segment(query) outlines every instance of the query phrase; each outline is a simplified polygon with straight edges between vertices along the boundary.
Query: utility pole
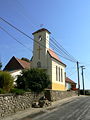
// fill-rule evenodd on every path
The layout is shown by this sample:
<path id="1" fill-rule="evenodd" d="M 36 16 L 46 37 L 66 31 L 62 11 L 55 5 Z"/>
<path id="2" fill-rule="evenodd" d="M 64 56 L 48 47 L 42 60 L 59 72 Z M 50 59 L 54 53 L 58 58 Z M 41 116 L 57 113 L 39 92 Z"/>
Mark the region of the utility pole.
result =
<path id="1" fill-rule="evenodd" d="M 83 93 L 85 96 L 85 92 L 84 83 L 84 76 L 83 71 L 85 68 L 85 66 L 81 66 L 82 74 L 81 72 L 82 77 L 83 89 Z"/>
<path id="2" fill-rule="evenodd" d="M 78 81 L 78 97 L 80 94 L 80 85 L 79 72 L 79 62 L 77 60 L 77 69 Z"/>

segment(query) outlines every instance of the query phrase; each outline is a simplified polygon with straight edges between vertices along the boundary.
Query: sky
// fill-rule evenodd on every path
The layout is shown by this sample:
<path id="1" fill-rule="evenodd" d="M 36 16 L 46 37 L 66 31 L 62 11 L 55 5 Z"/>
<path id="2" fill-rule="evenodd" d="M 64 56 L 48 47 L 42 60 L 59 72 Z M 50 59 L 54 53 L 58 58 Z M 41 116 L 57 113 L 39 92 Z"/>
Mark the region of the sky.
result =
<path id="1" fill-rule="evenodd" d="M 37 0 L 39 1 L 33 0 L 0 0 L 0 17 L 2 17 L 26 33 L 31 37 L 33 38 L 32 33 L 39 29 L 41 29 L 41 24 L 43 24 L 43 27 L 47 29 L 51 32 L 51 36 L 52 36 L 78 61 L 80 62 L 80 66 L 84 65 L 86 69 L 84 69 L 85 87 L 86 89 L 90 89 L 90 53 L 89 55 L 90 47 L 90 0 Z M 26 46 L 27 47 L 25 47 L 21 45 L 9 36 L 3 31 L 0 28 L 0 58 L 2 62 L 3 65 L 2 70 L 11 58 L 13 56 L 20 58 L 25 57 L 30 59 L 32 57 L 33 45 L 33 41 L 30 39 L 21 34 L 2 21 L 0 19 L 0 26 L 4 28 L 5 29 L 17 39 Z M 66 73 L 68 77 L 69 77 L 76 82 L 77 82 L 77 77 L 76 64 L 66 60 L 61 57 L 60 59 L 67 65 L 66 69 Z M 80 83 L 82 89 L 82 87 L 81 68 L 80 71 Z"/>

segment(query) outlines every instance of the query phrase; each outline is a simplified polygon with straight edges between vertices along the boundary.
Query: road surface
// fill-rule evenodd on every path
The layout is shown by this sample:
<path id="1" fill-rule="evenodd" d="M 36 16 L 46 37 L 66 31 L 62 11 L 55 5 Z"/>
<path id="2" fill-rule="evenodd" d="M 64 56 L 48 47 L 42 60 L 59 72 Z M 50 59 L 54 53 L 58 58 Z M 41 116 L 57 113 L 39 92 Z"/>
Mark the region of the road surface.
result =
<path id="1" fill-rule="evenodd" d="M 67 102 L 61 105 L 58 104 L 58 106 L 54 107 L 51 108 L 40 112 L 35 115 L 31 115 L 26 117 L 27 118 L 20 119 L 23 120 L 90 120 L 90 97 L 86 96 L 84 97 L 79 97 L 74 100 L 73 100 L 69 102 Z"/>

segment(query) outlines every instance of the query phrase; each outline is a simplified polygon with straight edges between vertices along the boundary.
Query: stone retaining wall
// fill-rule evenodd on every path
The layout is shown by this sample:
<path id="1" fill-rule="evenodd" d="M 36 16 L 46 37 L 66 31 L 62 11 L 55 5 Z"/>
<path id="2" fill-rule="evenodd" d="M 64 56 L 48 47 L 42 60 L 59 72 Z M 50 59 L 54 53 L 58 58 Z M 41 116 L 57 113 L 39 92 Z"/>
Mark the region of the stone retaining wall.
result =
<path id="1" fill-rule="evenodd" d="M 77 91 L 62 91 L 50 90 L 46 90 L 45 95 L 47 99 L 51 101 L 55 101 L 69 97 L 74 96 L 78 95 L 77 94 Z"/>
<path id="2" fill-rule="evenodd" d="M 32 103 L 35 99 L 34 94 L 33 95 L 30 91 L 29 93 L 25 93 L 24 95 L 16 95 L 10 94 L 4 95 L 0 95 L 0 119 L 4 117 L 15 113 L 19 111 L 24 110 L 28 108 L 31 108 L 32 104 Z M 76 92 L 72 91 L 58 91 L 46 90 L 45 95 L 46 96 L 48 100 L 53 101 L 54 101 L 66 98 L 67 97 L 73 96 L 77 95 Z M 44 93 L 40 94 L 39 94 L 36 99 L 39 100 L 43 95 L 44 97 Z"/>
<path id="3" fill-rule="evenodd" d="M 0 118 L 13 114 L 19 111 L 24 110 L 28 108 L 31 108 L 32 103 L 34 99 L 34 94 L 33 94 L 29 92 L 30 93 L 26 93 L 23 95 L 16 95 L 10 94 L 4 95 L 0 95 Z M 43 93 L 37 96 L 37 100 L 43 96 Z"/>

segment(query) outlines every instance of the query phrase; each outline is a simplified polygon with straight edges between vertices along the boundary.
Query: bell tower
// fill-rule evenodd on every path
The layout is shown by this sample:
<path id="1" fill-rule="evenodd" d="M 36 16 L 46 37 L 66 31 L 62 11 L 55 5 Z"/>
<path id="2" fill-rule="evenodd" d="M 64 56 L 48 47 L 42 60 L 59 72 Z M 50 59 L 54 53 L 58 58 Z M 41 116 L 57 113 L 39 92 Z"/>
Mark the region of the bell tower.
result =
<path id="1" fill-rule="evenodd" d="M 33 48 L 33 52 L 32 67 L 35 68 L 41 68 L 46 69 L 47 67 L 47 51 L 49 48 L 49 39 L 50 33 L 47 29 L 43 28 L 39 30 L 33 33 L 32 33 L 34 37 Z"/>

